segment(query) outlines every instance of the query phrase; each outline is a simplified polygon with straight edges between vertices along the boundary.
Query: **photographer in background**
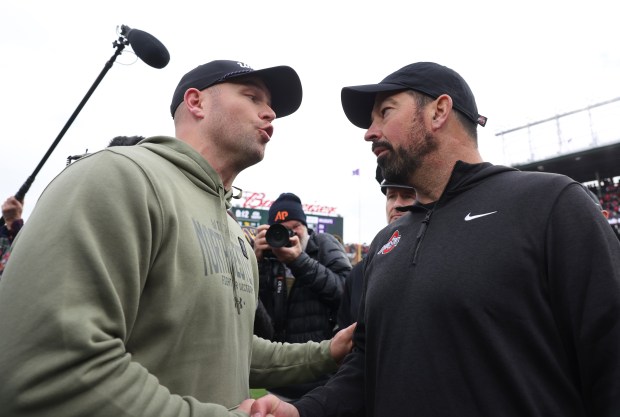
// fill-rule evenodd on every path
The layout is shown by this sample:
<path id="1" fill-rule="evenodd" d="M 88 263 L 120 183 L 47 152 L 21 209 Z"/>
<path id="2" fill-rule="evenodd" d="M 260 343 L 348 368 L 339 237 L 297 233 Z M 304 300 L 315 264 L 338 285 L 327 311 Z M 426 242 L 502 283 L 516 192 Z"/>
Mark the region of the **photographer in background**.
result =
<path id="1" fill-rule="evenodd" d="M 332 337 L 335 329 L 335 321 L 346 280 L 352 268 L 343 246 L 333 235 L 326 233 L 316 233 L 307 227 L 306 218 L 301 201 L 298 196 L 292 193 L 282 193 L 269 208 L 268 225 L 262 225 L 257 228 L 254 246 L 256 257 L 259 262 L 260 284 L 259 296 L 272 319 L 274 327 L 274 340 L 279 342 L 300 343 L 311 341 L 319 342 Z M 271 390 L 274 393 L 288 399 L 297 398 L 316 386 L 321 385 L 327 380 L 327 376 L 322 380 L 309 384 L 289 386 Z M 266 239 L 271 225 L 283 226 L 287 229 L 284 233 L 284 242 L 270 245 Z"/>
<path id="2" fill-rule="evenodd" d="M 4 224 L 0 225 L 0 279 L 1 277 L 5 266 L 9 258 L 12 243 L 17 234 L 21 229 L 24 223 L 22 217 L 23 207 L 23 203 L 18 200 L 14 195 L 5 200 L 1 207 L 2 211 L 2 216 L 4 220 Z"/>

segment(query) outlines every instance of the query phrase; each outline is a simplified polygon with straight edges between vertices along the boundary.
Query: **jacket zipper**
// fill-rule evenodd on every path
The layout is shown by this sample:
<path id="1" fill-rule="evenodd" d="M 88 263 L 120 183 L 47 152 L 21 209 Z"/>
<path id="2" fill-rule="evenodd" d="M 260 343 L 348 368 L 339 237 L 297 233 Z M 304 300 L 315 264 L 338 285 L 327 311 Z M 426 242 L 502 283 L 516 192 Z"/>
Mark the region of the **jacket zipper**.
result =
<path id="1" fill-rule="evenodd" d="M 417 259 L 418 253 L 425 235 L 427 228 L 430 222 L 431 215 L 432 215 L 435 208 L 434 206 L 432 209 L 428 210 L 426 215 L 417 234 L 416 239 L 412 264 L 415 265 L 417 264 Z"/>

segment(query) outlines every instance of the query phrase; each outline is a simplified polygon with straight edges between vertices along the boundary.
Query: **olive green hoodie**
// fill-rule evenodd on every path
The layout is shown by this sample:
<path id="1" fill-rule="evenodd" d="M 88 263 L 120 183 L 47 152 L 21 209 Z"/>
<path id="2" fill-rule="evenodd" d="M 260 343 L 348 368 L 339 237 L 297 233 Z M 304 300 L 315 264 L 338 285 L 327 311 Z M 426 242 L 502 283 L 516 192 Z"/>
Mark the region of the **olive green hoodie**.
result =
<path id="1" fill-rule="evenodd" d="M 335 368 L 327 342 L 300 345 L 276 344 L 253 336 L 253 323 L 257 300 L 258 276 L 255 256 L 238 224 L 226 212 L 232 196 L 211 166 L 189 146 L 174 138 L 154 137 L 140 145 L 108 148 L 73 163 L 49 184 L 17 238 L 0 285 L 0 410 L 1 416 L 213 416 L 246 415 L 239 411 L 230 411 L 249 396 L 249 387 L 270 387 L 314 378 Z"/>

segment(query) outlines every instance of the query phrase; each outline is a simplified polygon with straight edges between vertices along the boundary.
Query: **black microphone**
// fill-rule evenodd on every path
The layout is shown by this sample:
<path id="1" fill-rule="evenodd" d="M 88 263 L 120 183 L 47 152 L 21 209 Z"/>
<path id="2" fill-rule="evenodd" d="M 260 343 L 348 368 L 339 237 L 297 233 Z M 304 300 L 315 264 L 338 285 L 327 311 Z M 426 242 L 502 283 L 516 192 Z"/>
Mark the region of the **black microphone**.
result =
<path id="1" fill-rule="evenodd" d="M 158 39 L 148 33 L 141 30 L 131 28 L 125 25 L 121 25 L 121 34 L 126 37 L 136 55 L 147 64 L 152 67 L 160 69 L 164 67 L 169 63 L 170 57 L 168 50 Z"/>

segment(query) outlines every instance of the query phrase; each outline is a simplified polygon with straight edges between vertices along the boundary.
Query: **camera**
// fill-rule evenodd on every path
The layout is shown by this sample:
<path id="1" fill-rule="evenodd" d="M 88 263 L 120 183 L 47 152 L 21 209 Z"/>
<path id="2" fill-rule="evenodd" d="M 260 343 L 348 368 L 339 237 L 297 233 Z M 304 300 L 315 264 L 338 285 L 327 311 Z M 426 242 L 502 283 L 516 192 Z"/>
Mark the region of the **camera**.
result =
<path id="1" fill-rule="evenodd" d="M 295 232 L 292 230 L 290 230 L 281 224 L 276 223 L 270 226 L 266 233 L 265 237 L 269 245 L 276 248 L 283 247 L 290 247 L 290 237 L 294 236 Z"/>

